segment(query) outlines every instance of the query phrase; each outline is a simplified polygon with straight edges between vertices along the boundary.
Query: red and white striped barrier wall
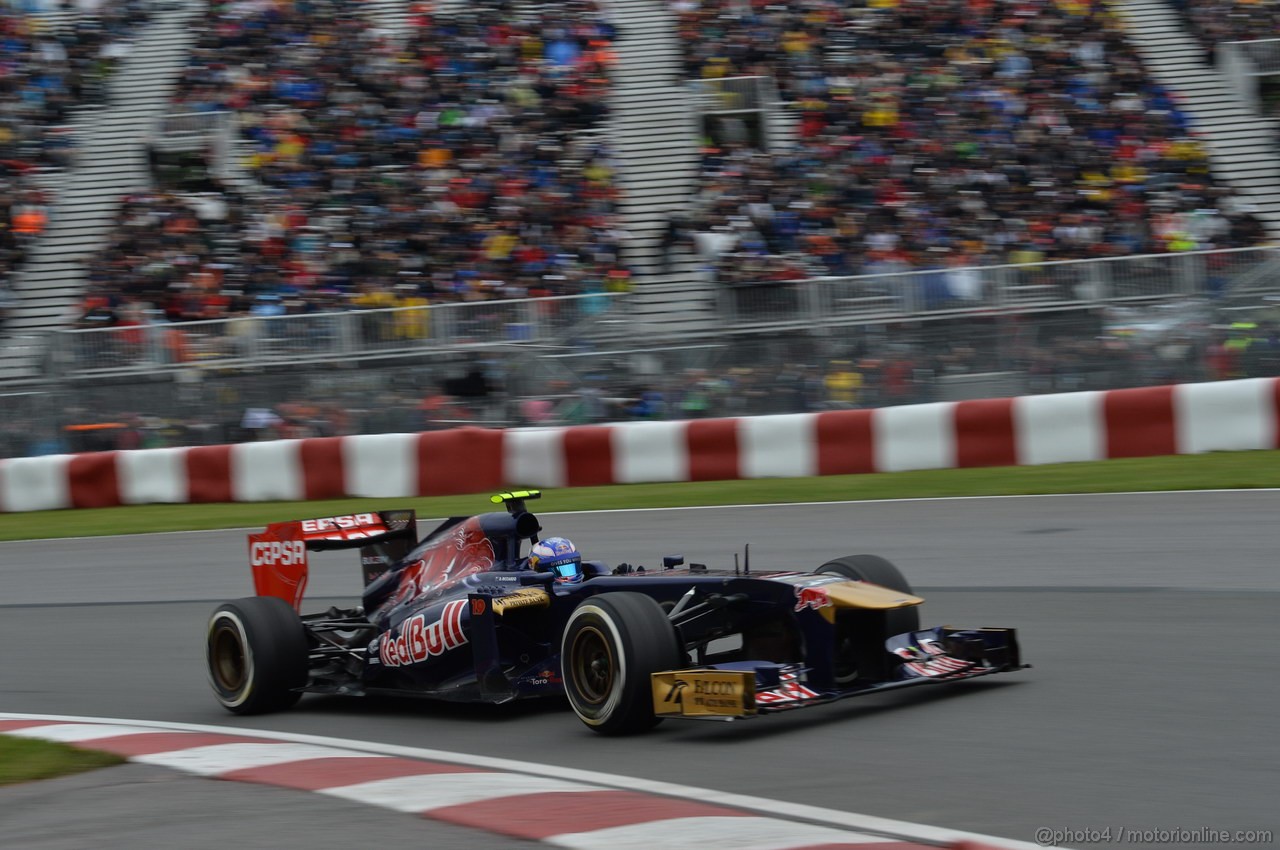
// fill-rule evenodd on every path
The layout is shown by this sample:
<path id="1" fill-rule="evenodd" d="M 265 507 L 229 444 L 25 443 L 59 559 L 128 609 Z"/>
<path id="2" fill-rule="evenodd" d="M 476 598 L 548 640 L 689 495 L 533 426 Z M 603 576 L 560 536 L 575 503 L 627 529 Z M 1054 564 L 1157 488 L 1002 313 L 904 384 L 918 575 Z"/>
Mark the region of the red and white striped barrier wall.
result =
<path id="1" fill-rule="evenodd" d="M 440 432 L 288 440 L 221 446 L 46 456 L 0 461 L 0 512 L 171 502 L 286 501 L 362 496 L 389 498 L 470 493 L 516 486 L 557 488 L 622 483 L 787 477 L 945 468 L 1043 464 L 1128 457 L 1279 448 L 1280 379 L 1262 379 L 915 405 L 875 409 L 708 420 L 647 422 L 537 429 L 494 430 L 463 428 Z"/>

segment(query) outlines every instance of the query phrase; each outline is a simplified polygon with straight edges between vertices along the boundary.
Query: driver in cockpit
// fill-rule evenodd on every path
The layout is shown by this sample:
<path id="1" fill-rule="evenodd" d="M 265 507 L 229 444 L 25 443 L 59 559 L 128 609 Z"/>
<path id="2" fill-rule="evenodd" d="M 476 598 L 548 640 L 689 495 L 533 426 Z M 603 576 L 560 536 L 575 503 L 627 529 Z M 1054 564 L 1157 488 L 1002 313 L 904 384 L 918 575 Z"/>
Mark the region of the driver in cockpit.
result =
<path id="1" fill-rule="evenodd" d="M 529 569 L 542 572 L 554 572 L 556 584 L 576 584 L 584 581 L 584 572 L 580 553 L 569 539 L 561 537 L 549 537 L 533 545 L 527 560 Z"/>

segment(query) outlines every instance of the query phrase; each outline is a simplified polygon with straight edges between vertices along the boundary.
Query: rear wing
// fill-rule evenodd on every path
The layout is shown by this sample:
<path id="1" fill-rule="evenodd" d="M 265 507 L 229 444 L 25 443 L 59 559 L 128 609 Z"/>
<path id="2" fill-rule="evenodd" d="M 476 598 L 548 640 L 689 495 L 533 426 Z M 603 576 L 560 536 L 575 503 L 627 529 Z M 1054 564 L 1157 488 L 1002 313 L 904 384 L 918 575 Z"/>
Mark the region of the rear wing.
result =
<path id="1" fill-rule="evenodd" d="M 308 573 L 307 552 L 360 548 L 362 578 L 366 586 L 408 553 L 417 542 L 416 515 L 414 510 L 387 510 L 375 512 L 273 523 L 262 532 L 248 535 L 249 557 L 257 596 L 278 596 L 298 610 L 305 590 Z"/>

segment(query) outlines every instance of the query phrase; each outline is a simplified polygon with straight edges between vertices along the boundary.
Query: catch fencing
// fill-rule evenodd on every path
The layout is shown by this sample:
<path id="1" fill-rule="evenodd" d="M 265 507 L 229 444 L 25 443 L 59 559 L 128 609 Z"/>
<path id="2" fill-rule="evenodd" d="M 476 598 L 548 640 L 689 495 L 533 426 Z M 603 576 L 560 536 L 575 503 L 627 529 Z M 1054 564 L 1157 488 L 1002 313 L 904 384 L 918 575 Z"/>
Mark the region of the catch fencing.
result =
<path id="1" fill-rule="evenodd" d="M 1116 293 L 1225 292 L 1219 297 L 1140 297 L 1102 302 L 1046 300 L 1055 307 L 1000 310 L 979 304 L 954 310 L 920 299 L 921 312 L 905 314 L 840 302 L 848 287 L 881 288 L 900 304 L 928 286 L 891 286 L 894 279 L 924 280 L 937 272 L 792 283 L 790 290 L 828 306 L 800 308 L 779 300 L 742 302 L 711 332 L 695 338 L 657 341 L 617 329 L 630 315 L 627 293 L 290 316 L 253 316 L 215 321 L 65 331 L 51 335 L 49 365 L 41 382 L 11 387 L 0 398 L 0 457 L 121 448 L 206 445 L 274 436 L 298 437 L 416 432 L 469 424 L 503 427 L 573 425 L 617 421 L 744 417 L 1280 375 L 1280 348 L 1271 343 L 1280 310 L 1252 309 L 1249 303 L 1275 289 L 1280 257 L 1270 248 L 969 270 L 1008 292 L 1023 286 L 1086 287 L 1105 279 Z M 273 411 L 285 424 L 255 429 L 244 423 L 263 420 L 255 411 Z M 1213 359 L 1224 345 L 1234 349 L 1229 363 Z M 465 378 L 477 369 L 487 378 L 483 388 Z"/>
<path id="2" fill-rule="evenodd" d="M 293 362 L 286 357 L 253 361 L 199 360 L 146 371 L 134 360 L 134 372 L 89 371 L 0 394 L 0 457 L 125 448 L 215 444 L 278 436 L 354 435 L 434 430 L 468 424 L 503 427 L 569 425 L 619 421 L 742 417 L 1204 381 L 1280 375 L 1280 349 L 1268 342 L 1280 311 L 1220 310 L 1203 299 L 1144 307 L 989 316 L 973 315 L 893 326 L 872 323 L 827 327 L 808 334 L 792 331 L 727 334 L 675 343 L 632 337 L 610 345 L 553 341 L 460 348 L 418 348 L 416 354 Z M 246 434 L 251 410 L 272 410 L 285 424 Z M 1223 343 L 1239 352 L 1225 365 L 1212 357 Z M 467 376 L 479 371 L 483 386 Z"/>
<path id="3" fill-rule="evenodd" d="M 85 378 L 147 373 L 202 367 L 221 369 L 358 361 L 439 352 L 519 347 L 543 350 L 591 340 L 603 318 L 625 318 L 627 293 L 598 293 L 550 298 L 500 300 L 300 315 L 254 315 L 215 320 L 67 330 L 51 335 L 50 378 Z M 719 325 L 711 336 L 793 330 L 809 331 L 862 324 L 1041 312 L 1217 298 L 1227 293 L 1274 291 L 1280 279 L 1280 249 L 1267 247 L 1013 265 L 952 268 L 782 282 L 767 281 L 719 285 Z"/>
<path id="4" fill-rule="evenodd" d="M 843 277 L 819 277 L 798 281 L 759 281 L 721 285 L 720 308 L 730 326 L 738 330 L 787 327 L 806 328 L 856 323 L 953 316 L 979 312 L 1028 312 L 1215 296 L 1249 287 L 1274 289 L 1280 278 L 1280 249 L 1264 247 L 978 267 L 956 267 Z"/>
<path id="5" fill-rule="evenodd" d="M 293 315 L 253 315 L 226 319 L 68 330 L 54 333 L 51 349 L 53 373 L 63 377 L 87 377 L 163 371 L 201 366 L 221 369 L 360 360 L 420 354 L 424 352 L 560 344 L 579 325 L 607 312 L 618 293 L 601 293 L 538 299 L 520 299 L 451 303 L 426 306 Z"/>

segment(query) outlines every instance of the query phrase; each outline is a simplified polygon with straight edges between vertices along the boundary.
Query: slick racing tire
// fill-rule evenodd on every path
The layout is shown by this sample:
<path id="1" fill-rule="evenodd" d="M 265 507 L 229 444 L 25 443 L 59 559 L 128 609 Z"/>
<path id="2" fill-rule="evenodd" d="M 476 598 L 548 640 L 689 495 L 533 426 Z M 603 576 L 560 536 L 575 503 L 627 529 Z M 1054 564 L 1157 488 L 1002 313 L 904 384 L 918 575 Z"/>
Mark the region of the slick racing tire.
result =
<path id="1" fill-rule="evenodd" d="M 910 585 L 900 570 L 888 560 L 874 555 L 863 554 L 846 556 L 832 560 L 818 568 L 814 573 L 823 574 L 837 574 L 852 579 L 871 583 L 903 593 L 914 595 Z M 919 605 L 905 608 L 893 609 L 886 612 L 886 631 L 889 636 L 919 629 Z"/>
<path id="2" fill-rule="evenodd" d="M 571 614 L 562 638 L 561 656 L 562 674 L 566 694 L 575 714 L 593 731 L 606 735 L 632 734 L 650 729 L 661 720 L 654 715 L 650 679 L 652 673 L 681 668 L 685 663 L 685 657 L 675 629 L 658 603 L 646 595 L 632 592 L 609 592 L 584 600 Z"/>
<path id="3" fill-rule="evenodd" d="M 887 560 L 875 555 L 862 554 L 841 557 L 828 562 L 817 569 L 814 573 L 839 575 L 852 579 L 871 583 L 900 592 L 914 595 L 910 585 L 897 567 Z M 835 639 L 835 664 L 834 677 L 837 684 L 849 685 L 866 671 L 861 669 L 857 659 L 862 655 L 858 646 L 866 636 L 850 623 L 838 622 Z M 920 629 L 919 606 L 884 610 L 883 632 L 874 637 L 878 645 L 883 647 L 883 641 L 896 635 Z"/>
<path id="4" fill-rule="evenodd" d="M 213 613 L 208 624 L 206 650 L 209 680 L 216 697 L 223 707 L 236 714 L 258 714 L 290 708 L 302 696 L 297 689 L 306 685 L 308 672 L 308 645 L 303 625 L 296 612 L 283 600 L 273 597 L 250 597 L 222 604 Z"/>

